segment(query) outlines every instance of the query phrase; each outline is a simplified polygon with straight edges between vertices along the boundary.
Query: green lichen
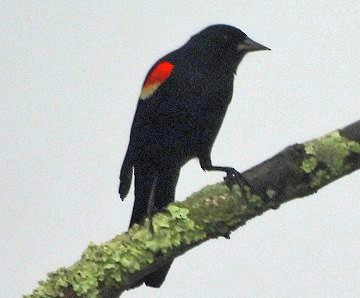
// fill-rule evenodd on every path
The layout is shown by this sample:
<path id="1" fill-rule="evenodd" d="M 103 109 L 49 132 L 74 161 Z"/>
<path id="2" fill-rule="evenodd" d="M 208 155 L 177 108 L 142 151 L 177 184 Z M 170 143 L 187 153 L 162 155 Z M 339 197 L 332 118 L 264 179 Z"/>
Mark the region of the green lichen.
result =
<path id="1" fill-rule="evenodd" d="M 347 145 L 348 145 L 349 150 L 354 153 L 360 154 L 360 143 L 358 143 L 354 141 L 348 141 Z"/>
<path id="2" fill-rule="evenodd" d="M 31 295 L 23 297 L 31 298 L 54 297 L 62 297 L 65 290 L 70 287 L 75 291 L 76 295 L 84 297 L 99 297 L 99 284 L 108 285 L 115 285 L 121 282 L 125 282 L 129 275 L 154 262 L 156 256 L 160 256 L 166 253 L 172 248 L 185 244 L 192 244 L 205 238 L 207 233 L 199 227 L 188 215 L 190 210 L 179 207 L 174 204 L 167 206 L 166 212 L 159 213 L 153 217 L 151 221 L 147 219 L 144 225 L 135 224 L 128 232 L 117 237 L 101 245 L 90 243 L 82 255 L 81 260 L 76 263 L 68 269 L 62 268 L 55 272 L 50 274 L 48 280 L 44 282 L 40 282 L 39 286 Z"/>
<path id="3" fill-rule="evenodd" d="M 56 272 L 50 273 L 48 274 L 48 278 L 53 281 L 49 283 L 43 281 L 39 282 L 39 286 L 34 293 L 37 296 L 31 296 L 32 297 L 59 297 L 63 292 L 63 291 L 68 285 L 66 268 L 59 268 Z M 30 296 L 26 296 L 26 297 L 30 297 Z"/>
<path id="4" fill-rule="evenodd" d="M 232 229 L 245 224 L 248 214 L 255 209 L 261 209 L 264 205 L 262 198 L 252 193 L 248 187 L 241 188 L 237 185 L 233 185 L 231 189 L 224 183 L 219 183 L 214 185 L 208 186 L 195 193 L 184 202 L 176 204 L 191 208 L 191 212 L 189 216 L 194 219 L 195 223 L 207 231 L 210 237 L 222 235 L 227 238 Z"/>
<path id="5" fill-rule="evenodd" d="M 316 167 L 318 163 L 318 160 L 313 156 L 312 156 L 307 159 L 303 161 L 302 165 L 302 169 L 307 173 L 311 173 Z"/>
<path id="6" fill-rule="evenodd" d="M 225 183 L 218 183 L 204 188 L 183 202 L 178 202 L 171 204 L 160 213 L 156 214 L 151 220 L 147 220 L 141 225 L 136 224 L 128 231 L 101 245 L 90 243 L 82 255 L 81 259 L 69 268 L 60 268 L 56 272 L 49 274 L 47 281 L 41 281 L 32 294 L 23 297 L 36 298 L 63 297 L 67 289 L 73 289 L 78 297 L 100 297 L 104 288 L 127 288 L 133 273 L 148 269 L 157 261 L 166 261 L 177 253 L 183 253 L 190 247 L 213 237 L 223 236 L 227 237 L 234 228 L 244 224 L 248 219 L 257 215 L 268 208 L 260 197 L 254 194 L 246 186 L 243 190 L 235 184 L 230 191 Z M 360 143 L 348 140 L 336 131 L 324 137 L 304 144 L 307 157 L 301 164 L 302 170 L 310 176 L 312 187 L 317 188 L 342 175 L 348 168 L 346 158 L 353 154 L 360 154 Z M 270 188 L 265 191 L 271 199 L 276 194 L 275 190 Z M 174 248 L 179 248 L 175 252 L 170 250 Z"/>
<path id="7" fill-rule="evenodd" d="M 264 207 L 264 202 L 262 198 L 260 196 L 256 195 L 252 194 L 254 195 L 251 195 L 248 201 L 249 201 L 249 203 L 253 208 L 260 209 Z"/>
<path id="8" fill-rule="evenodd" d="M 308 156 L 302 163 L 301 167 L 303 171 L 310 175 L 311 179 L 311 187 L 317 188 L 328 183 L 332 179 L 341 175 L 348 170 L 345 160 L 352 153 L 360 154 L 360 144 L 354 141 L 351 141 L 340 135 L 339 131 L 335 131 L 323 137 L 309 142 L 305 144 L 305 151 Z"/>
<path id="9" fill-rule="evenodd" d="M 67 288 L 74 289 L 76 295 L 84 297 L 98 297 L 102 294 L 99 289 L 110 287 L 120 287 L 127 284 L 133 273 L 143 270 L 165 256 L 170 259 L 173 255 L 166 255 L 171 250 L 180 246 L 184 247 L 198 244 L 204 240 L 213 237 L 223 236 L 227 237 L 233 229 L 244 224 L 251 214 L 257 213 L 253 211 L 265 207 L 262 198 L 252 193 L 248 187 L 242 188 L 235 184 L 230 191 L 225 183 L 219 183 L 204 188 L 190 197 L 186 201 L 173 203 L 161 212 L 156 214 L 151 220 L 147 219 L 141 225 L 135 224 L 125 233 L 101 245 L 90 243 L 79 261 L 67 269 L 60 269 L 51 275 L 47 281 L 41 282 L 39 286 L 28 298 L 61 297 Z"/>

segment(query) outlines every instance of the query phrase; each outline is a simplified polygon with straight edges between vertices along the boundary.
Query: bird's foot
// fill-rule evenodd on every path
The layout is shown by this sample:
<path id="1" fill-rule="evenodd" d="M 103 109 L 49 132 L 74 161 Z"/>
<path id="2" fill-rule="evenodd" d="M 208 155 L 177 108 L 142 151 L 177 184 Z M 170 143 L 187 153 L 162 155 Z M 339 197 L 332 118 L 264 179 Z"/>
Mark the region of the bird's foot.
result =
<path id="1" fill-rule="evenodd" d="M 241 193 L 244 198 L 247 205 L 248 206 L 249 204 L 246 192 L 247 192 L 252 188 L 250 184 L 243 175 L 233 168 L 228 168 L 227 172 L 226 170 L 227 176 L 223 178 L 227 186 L 231 191 L 234 185 L 238 185 L 240 187 Z"/>
<path id="2" fill-rule="evenodd" d="M 235 169 L 234 168 L 230 168 L 226 171 L 227 175 L 228 176 L 224 177 L 224 180 L 227 186 L 231 189 L 234 184 L 236 184 L 240 186 L 241 188 L 245 188 L 246 187 L 251 188 L 251 186 L 244 176 Z"/>

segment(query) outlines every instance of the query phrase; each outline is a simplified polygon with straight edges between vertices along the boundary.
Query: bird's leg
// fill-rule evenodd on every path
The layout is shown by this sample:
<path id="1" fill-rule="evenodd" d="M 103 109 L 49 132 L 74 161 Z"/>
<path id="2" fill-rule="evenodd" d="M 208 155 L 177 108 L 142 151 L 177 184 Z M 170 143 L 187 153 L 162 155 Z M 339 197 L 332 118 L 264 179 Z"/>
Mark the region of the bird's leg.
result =
<path id="1" fill-rule="evenodd" d="M 154 215 L 154 203 L 156 187 L 158 182 L 158 175 L 156 175 L 155 177 L 154 175 L 153 181 L 150 192 L 148 201 L 147 210 L 147 216 L 149 219 L 150 227 L 151 231 L 153 231 L 152 218 L 153 213 Z"/>
<path id="2" fill-rule="evenodd" d="M 229 189 L 231 189 L 234 184 L 236 184 L 240 186 L 243 195 L 248 206 L 248 202 L 247 197 L 243 191 L 244 187 L 248 187 L 250 189 L 254 189 L 251 185 L 242 174 L 238 172 L 235 168 L 231 167 L 217 166 L 213 166 L 210 158 L 208 158 L 204 160 L 200 160 L 200 164 L 203 170 L 208 171 L 221 171 L 226 173 L 227 175 L 224 179 L 225 182 Z"/>
<path id="3" fill-rule="evenodd" d="M 230 188 L 235 183 L 242 187 L 246 186 L 247 187 L 251 188 L 252 187 L 250 184 L 243 175 L 234 168 L 230 167 L 214 166 L 211 167 L 211 168 L 206 171 L 221 171 L 226 172 L 227 176 L 223 179 Z"/>

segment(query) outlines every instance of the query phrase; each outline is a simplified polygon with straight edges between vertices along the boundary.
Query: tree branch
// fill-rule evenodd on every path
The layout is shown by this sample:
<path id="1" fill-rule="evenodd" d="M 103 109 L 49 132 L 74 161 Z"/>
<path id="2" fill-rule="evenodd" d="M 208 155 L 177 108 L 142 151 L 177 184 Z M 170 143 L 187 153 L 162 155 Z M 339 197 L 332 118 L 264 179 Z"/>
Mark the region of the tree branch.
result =
<path id="1" fill-rule="evenodd" d="M 296 144 L 288 147 L 273 157 L 247 171 L 243 175 L 259 193 L 255 194 L 248 189 L 242 190 L 236 185 L 230 191 L 223 182 L 205 187 L 182 202 L 175 202 L 154 216 L 152 220 L 153 229 L 149 229 L 149 220 L 142 225 L 135 225 L 127 232 L 117 236 L 113 239 L 100 245 L 90 244 L 84 252 L 80 260 L 68 268 L 60 268 L 56 272 L 48 274 L 48 279 L 40 284 L 27 298 L 53 297 L 117 297 L 125 290 L 136 287 L 138 281 L 147 274 L 154 271 L 169 260 L 208 240 L 221 236 L 228 237 L 231 231 L 246 223 L 246 221 L 272 208 L 276 208 L 288 201 L 310 195 L 326 185 L 360 168 L 360 120 L 342 129 L 302 144 Z M 245 203 L 244 195 L 250 204 Z"/>

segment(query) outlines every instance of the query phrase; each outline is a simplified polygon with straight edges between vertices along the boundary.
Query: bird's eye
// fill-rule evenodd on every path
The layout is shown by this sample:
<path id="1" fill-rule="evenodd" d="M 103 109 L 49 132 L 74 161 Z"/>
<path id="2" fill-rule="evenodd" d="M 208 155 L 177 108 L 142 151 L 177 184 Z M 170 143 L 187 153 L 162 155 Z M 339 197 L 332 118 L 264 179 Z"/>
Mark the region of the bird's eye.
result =
<path id="1" fill-rule="evenodd" d="M 223 37 L 224 40 L 228 40 L 229 38 L 230 37 L 226 34 L 224 34 Z"/>

